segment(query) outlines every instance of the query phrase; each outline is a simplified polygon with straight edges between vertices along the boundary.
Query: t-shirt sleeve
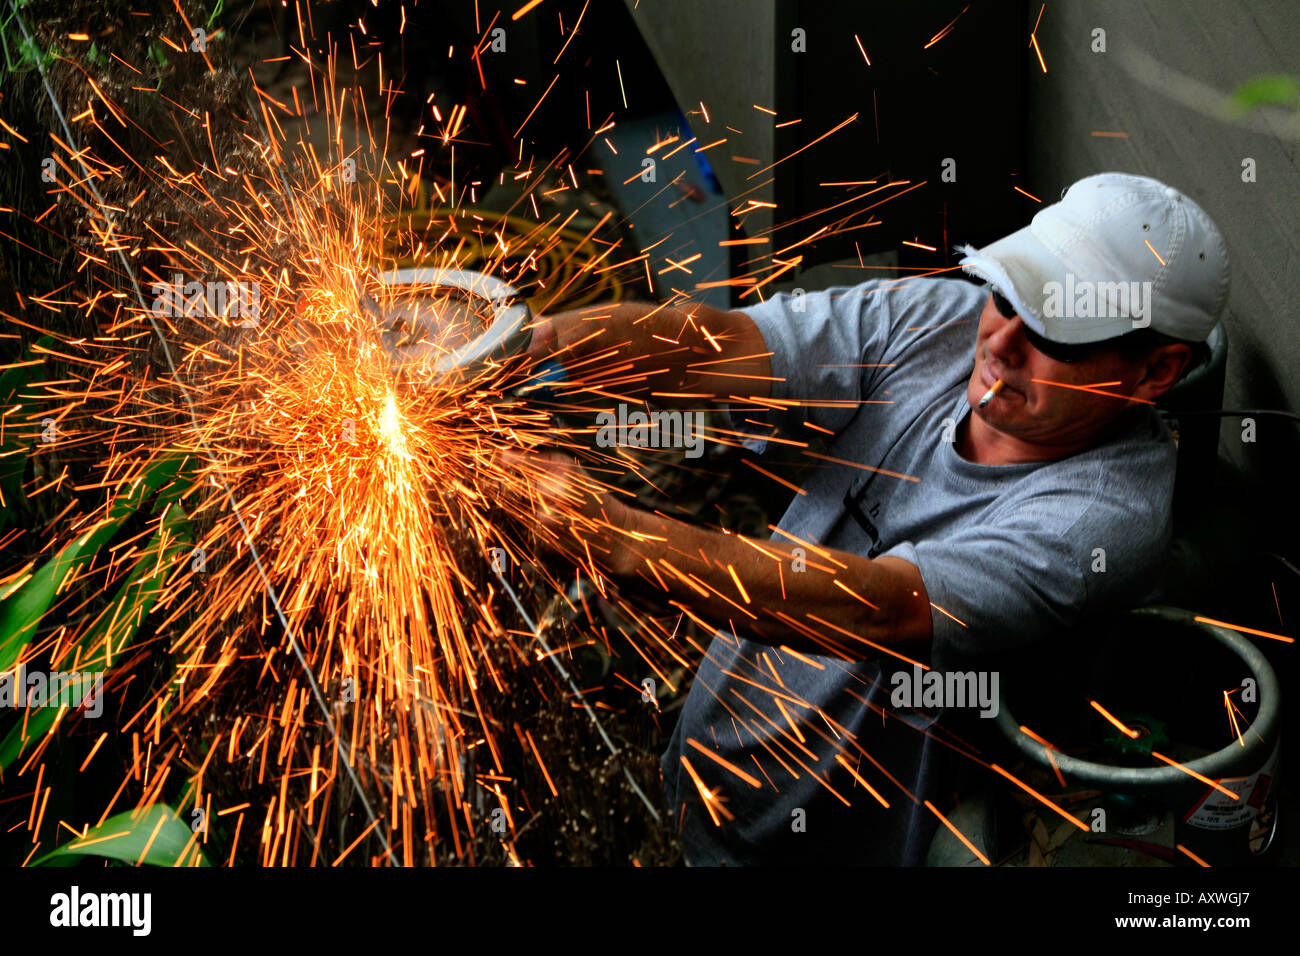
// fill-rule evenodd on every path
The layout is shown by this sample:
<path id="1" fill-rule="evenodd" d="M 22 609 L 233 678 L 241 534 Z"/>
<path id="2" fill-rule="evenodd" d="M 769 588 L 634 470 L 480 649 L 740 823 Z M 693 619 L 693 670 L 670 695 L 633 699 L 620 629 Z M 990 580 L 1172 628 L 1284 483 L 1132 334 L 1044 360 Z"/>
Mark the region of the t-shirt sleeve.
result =
<path id="1" fill-rule="evenodd" d="M 941 540 L 901 542 L 884 553 L 912 562 L 920 571 L 932 608 L 933 648 L 936 655 L 970 657 L 1018 647 L 1076 627 L 1101 614 L 1136 606 L 1156 590 L 1169 535 L 1168 521 L 1133 500 L 1123 500 L 1099 472 L 1089 493 L 1080 487 L 1038 490 L 997 508 L 987 518 Z"/>
<path id="2" fill-rule="evenodd" d="M 735 430 L 755 436 L 749 447 L 761 452 L 764 437 L 777 432 L 807 438 L 797 427 L 802 420 L 837 434 L 859 409 L 869 387 L 871 367 L 880 362 L 890 340 L 894 309 L 889 293 L 898 284 L 875 279 L 852 287 L 837 287 L 814 293 L 779 293 L 760 304 L 739 310 L 754 320 L 771 355 L 771 402 L 780 408 L 733 405 L 725 409 Z"/>

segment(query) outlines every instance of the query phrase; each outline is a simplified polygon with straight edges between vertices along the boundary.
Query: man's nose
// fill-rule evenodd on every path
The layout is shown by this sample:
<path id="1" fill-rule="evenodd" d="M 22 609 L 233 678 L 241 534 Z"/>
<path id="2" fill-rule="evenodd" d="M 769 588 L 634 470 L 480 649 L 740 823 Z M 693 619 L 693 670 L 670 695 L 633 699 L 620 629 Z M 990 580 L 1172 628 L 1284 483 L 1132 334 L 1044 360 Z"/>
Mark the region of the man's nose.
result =
<path id="1" fill-rule="evenodd" d="M 1024 358 L 1029 346 L 1023 332 L 1023 323 L 1019 315 L 1004 321 L 986 340 L 987 347 L 999 360 L 1008 365 L 1018 365 Z"/>

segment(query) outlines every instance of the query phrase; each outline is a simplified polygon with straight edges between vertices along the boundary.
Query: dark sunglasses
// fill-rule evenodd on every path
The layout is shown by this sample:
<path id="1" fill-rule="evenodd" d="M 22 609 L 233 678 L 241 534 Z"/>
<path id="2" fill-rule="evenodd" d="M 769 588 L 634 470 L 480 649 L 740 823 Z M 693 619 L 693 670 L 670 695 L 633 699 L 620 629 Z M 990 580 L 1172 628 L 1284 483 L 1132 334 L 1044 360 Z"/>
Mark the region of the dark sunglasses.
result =
<path id="1" fill-rule="evenodd" d="M 1110 343 L 1065 344 L 1047 339 L 1037 333 L 1022 321 L 1022 331 L 1033 348 L 1052 359 L 1065 363 L 1075 363 L 1089 358 L 1097 354 Z M 995 308 L 1004 318 L 1011 319 L 1019 314 L 1007 298 L 992 283 L 985 286 L 991 293 Z"/>

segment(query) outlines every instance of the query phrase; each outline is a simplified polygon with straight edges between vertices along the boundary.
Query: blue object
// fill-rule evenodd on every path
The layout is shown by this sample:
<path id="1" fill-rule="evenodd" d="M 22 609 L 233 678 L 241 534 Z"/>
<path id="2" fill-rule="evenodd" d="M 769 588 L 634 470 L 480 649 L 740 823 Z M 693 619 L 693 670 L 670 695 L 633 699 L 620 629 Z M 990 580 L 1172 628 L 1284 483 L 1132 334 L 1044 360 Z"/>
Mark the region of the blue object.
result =
<path id="1" fill-rule="evenodd" d="M 514 390 L 513 394 L 532 402 L 551 404 L 559 404 L 559 398 L 554 387 L 569 383 L 570 379 L 563 364 L 553 359 L 546 359 L 537 365 L 526 382 Z"/>
<path id="2" fill-rule="evenodd" d="M 692 151 L 701 174 L 712 193 L 722 194 L 723 190 L 710 164 L 703 154 L 697 151 Z M 679 108 L 678 117 L 685 128 L 690 129 L 689 122 Z"/>

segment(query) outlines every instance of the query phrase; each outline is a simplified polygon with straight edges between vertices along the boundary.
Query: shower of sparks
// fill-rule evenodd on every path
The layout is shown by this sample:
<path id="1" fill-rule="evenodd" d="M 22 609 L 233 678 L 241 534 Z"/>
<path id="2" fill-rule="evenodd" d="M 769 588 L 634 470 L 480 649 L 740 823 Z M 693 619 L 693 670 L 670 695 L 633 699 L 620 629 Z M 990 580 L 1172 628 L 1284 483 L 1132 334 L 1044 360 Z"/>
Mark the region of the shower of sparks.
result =
<path id="1" fill-rule="evenodd" d="M 1231 699 L 1231 694 L 1241 689 L 1235 688 L 1223 693 L 1224 703 L 1232 735 L 1236 738 L 1241 746 L 1245 747 L 1245 740 L 1241 730 L 1241 726 L 1238 722 L 1239 714 L 1245 721 L 1245 716 L 1235 705 Z"/>
<path id="2" fill-rule="evenodd" d="M 301 830 L 320 820 L 351 764 L 362 765 L 391 800 L 330 864 L 342 863 L 371 834 L 383 838 L 379 860 L 410 863 L 436 849 L 421 833 L 461 847 L 467 834 L 439 832 L 434 816 L 444 802 L 453 831 L 470 822 L 467 800 L 480 785 L 511 810 L 499 787 L 466 776 L 476 749 L 480 775 L 508 779 L 480 699 L 485 681 L 505 690 L 501 661 L 485 648 L 515 645 L 516 664 L 531 665 L 528 641 L 508 633 L 494 611 L 496 589 L 483 573 L 493 548 L 519 563 L 531 547 L 507 516 L 533 499 L 532 474 L 505 467 L 500 453 L 558 441 L 548 415 L 505 393 L 529 382 L 527 363 L 492 363 L 458 376 L 434 376 L 431 365 L 452 349 L 449 325 L 422 330 L 426 358 L 395 369 L 369 297 L 383 314 L 398 304 L 398 292 L 379 279 L 395 203 L 387 185 L 408 197 L 420 174 L 375 152 L 341 153 L 343 122 L 369 123 L 335 84 L 333 61 L 311 65 L 316 117 L 256 89 L 259 126 L 247 164 L 232 158 L 183 172 L 164 156 L 136 170 L 177 213 L 151 222 L 143 234 L 125 235 L 98 185 L 123 172 L 70 142 L 56 156 L 71 185 L 54 190 L 85 208 L 103 253 L 91 257 L 115 283 L 80 304 L 101 330 L 93 340 L 64 340 L 44 351 L 71 366 L 70 378 L 33 383 L 57 419 L 58 439 L 35 449 L 66 459 L 80 452 L 96 457 L 96 488 L 110 499 L 140 484 L 161 461 L 183 461 L 188 471 L 184 489 L 153 522 L 165 538 L 187 517 L 199 533 L 192 543 L 159 550 L 167 577 L 156 606 L 178 676 L 141 712 L 128 779 L 143 780 L 138 805 L 153 803 L 167 775 L 189 774 L 196 800 L 214 758 L 278 783 L 261 831 L 263 863 L 299 860 Z M 525 281 L 554 231 L 536 227 L 513 248 L 453 209 L 424 264 L 454 270 L 468 239 L 491 250 L 479 270 Z M 113 662 L 112 631 L 74 624 L 65 625 L 25 652 L 87 669 Z M 262 661 L 251 677 L 269 684 L 262 705 L 241 713 L 212 712 L 235 679 L 249 679 L 249 659 Z M 60 291 L 29 295 L 12 321 L 38 328 L 35 316 L 68 301 Z M 329 132 L 329 153 L 283 132 L 292 119 Z M 209 714 L 206 747 L 179 738 L 179 727 L 195 714 Z M 103 513 L 89 512 L 68 522 L 68 540 L 98 528 Z M 207 117 L 181 113 L 177 122 L 197 121 L 195 141 L 212 146 Z M 440 135 L 454 140 L 466 114 L 453 106 Z M 256 808 L 235 829 L 257 848 Z M 109 579 L 129 568 L 142 546 L 113 560 Z M 438 307 L 436 286 L 402 290 Z M 8 593 L 30 575 L 31 564 L 0 582 Z M 82 568 L 61 583 L 64 590 L 105 568 Z M 332 718 L 337 737 L 322 748 L 319 730 Z M 162 342 L 167 350 L 161 369 L 147 359 Z M 24 764 L 31 768 L 51 738 L 44 737 Z M 167 264 L 156 270 L 134 264 L 155 257 Z M 356 702 L 346 712 L 326 702 Z M 491 311 L 472 317 L 486 328 Z"/>

